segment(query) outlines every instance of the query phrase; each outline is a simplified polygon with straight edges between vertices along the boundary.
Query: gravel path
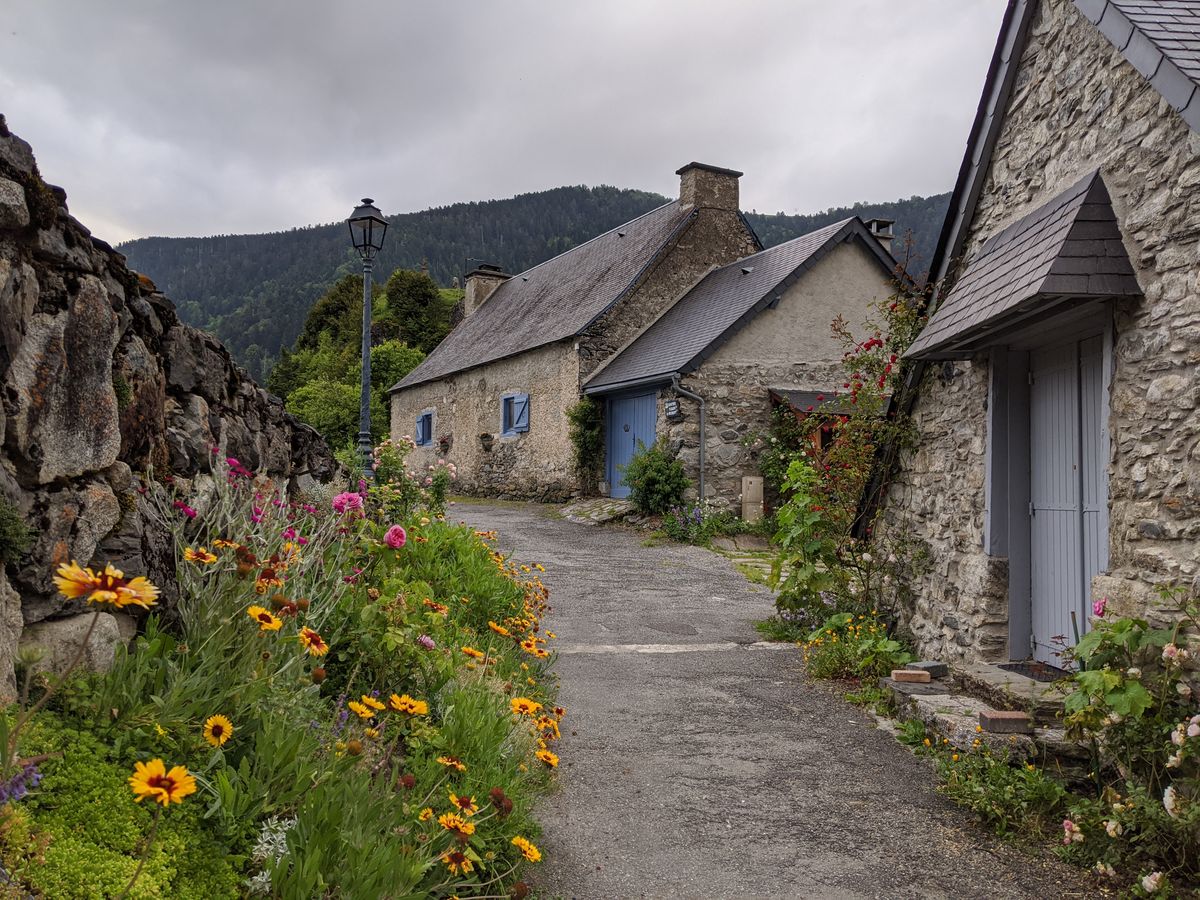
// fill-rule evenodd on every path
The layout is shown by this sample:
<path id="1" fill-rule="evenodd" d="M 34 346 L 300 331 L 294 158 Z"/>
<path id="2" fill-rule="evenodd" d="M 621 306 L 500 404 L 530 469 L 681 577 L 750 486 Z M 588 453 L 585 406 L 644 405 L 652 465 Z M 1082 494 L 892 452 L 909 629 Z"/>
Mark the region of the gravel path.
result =
<path id="1" fill-rule="evenodd" d="M 822 687 L 805 683 L 798 650 L 760 645 L 752 624 L 772 611 L 769 592 L 749 584 L 727 559 L 703 549 L 671 544 L 644 546 L 645 535 L 628 529 L 573 524 L 538 505 L 458 503 L 449 514 L 479 528 L 498 529 L 501 548 L 523 561 L 544 563 L 554 611 L 545 624 L 558 635 L 561 701 L 568 709 L 562 742 L 561 789 L 541 807 L 546 858 L 535 878 L 542 898 L 948 898 L 1058 898 L 1099 896 L 1090 877 L 1047 856 L 1034 857 L 994 839 L 936 791 L 932 771 L 864 715 Z"/>

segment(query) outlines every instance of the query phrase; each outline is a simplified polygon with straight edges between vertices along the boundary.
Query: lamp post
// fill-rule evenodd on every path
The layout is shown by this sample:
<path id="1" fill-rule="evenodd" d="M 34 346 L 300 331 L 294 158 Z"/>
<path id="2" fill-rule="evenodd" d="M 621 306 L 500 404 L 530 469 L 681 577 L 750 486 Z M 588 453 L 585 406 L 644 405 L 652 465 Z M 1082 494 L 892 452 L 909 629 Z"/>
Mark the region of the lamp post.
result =
<path id="1" fill-rule="evenodd" d="M 348 220 L 353 245 L 361 257 L 363 266 L 362 370 L 358 446 L 362 469 L 362 479 L 370 483 L 374 478 L 373 461 L 373 443 L 371 435 L 370 414 L 371 373 L 370 366 L 371 334 L 372 272 L 374 259 L 381 249 L 388 225 L 370 198 L 364 198 L 354 210 Z"/>

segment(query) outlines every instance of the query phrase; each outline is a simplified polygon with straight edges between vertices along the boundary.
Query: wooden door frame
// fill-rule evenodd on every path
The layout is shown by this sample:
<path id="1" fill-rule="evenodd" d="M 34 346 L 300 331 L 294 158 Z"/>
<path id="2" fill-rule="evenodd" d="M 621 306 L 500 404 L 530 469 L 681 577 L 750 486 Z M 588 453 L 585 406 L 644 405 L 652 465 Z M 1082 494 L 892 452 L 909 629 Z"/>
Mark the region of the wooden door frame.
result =
<path id="1" fill-rule="evenodd" d="M 1068 315 L 1054 318 L 1024 332 L 1010 335 L 1005 344 L 990 348 L 985 468 L 984 551 L 991 556 L 1008 558 L 1008 657 L 1019 661 L 1032 656 L 1032 605 L 1031 486 L 1030 351 L 1097 335 L 1102 337 L 1101 415 L 1103 422 L 1100 454 L 1105 466 L 1107 484 L 1112 475 L 1112 442 L 1109 429 L 1111 382 L 1114 366 L 1113 307 L 1106 302 L 1086 316 Z M 1104 513 L 1105 532 L 1110 537 L 1110 516 Z"/>

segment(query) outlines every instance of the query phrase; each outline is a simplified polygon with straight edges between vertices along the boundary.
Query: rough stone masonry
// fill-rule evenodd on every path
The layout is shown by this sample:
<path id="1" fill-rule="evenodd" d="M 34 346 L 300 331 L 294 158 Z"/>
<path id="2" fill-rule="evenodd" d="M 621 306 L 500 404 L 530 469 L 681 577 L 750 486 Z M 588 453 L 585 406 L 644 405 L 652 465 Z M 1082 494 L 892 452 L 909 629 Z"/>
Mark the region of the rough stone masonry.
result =
<path id="1" fill-rule="evenodd" d="M 14 687 L 13 659 L 19 642 L 36 642 L 48 649 L 51 665 L 64 644 L 78 639 L 79 623 L 55 591 L 51 578 L 55 565 L 74 558 L 82 564 L 110 562 L 130 574 L 145 574 L 167 588 L 173 575 L 173 548 L 149 525 L 136 487 L 147 469 L 185 479 L 206 477 L 214 447 L 271 478 L 299 483 L 330 478 L 335 468 L 329 449 L 317 433 L 285 412 L 281 400 L 256 386 L 215 338 L 181 323 L 172 304 L 149 280 L 127 269 L 124 258 L 69 215 L 64 191 L 41 180 L 30 146 L 11 133 L 0 117 L 0 498 L 18 509 L 37 537 L 18 564 L 0 570 L 0 699 L 11 699 Z M 103 666 L 117 640 L 130 634 L 137 623 L 105 614 L 88 653 L 90 663 Z"/>

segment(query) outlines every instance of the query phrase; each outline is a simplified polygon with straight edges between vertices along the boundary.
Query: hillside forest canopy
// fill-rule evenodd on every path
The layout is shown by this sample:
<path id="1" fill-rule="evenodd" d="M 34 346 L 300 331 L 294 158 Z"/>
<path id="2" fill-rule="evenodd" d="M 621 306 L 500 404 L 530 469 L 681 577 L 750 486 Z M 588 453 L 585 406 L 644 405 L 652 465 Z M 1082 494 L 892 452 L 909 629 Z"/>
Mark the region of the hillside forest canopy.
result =
<path id="1" fill-rule="evenodd" d="M 264 383 L 286 348 L 293 348 L 306 325 L 305 314 L 337 284 L 362 270 L 342 222 L 267 234 L 180 238 L 147 237 L 120 245 L 131 267 L 149 276 L 177 305 L 185 321 L 216 334 L 255 379 Z M 481 262 L 496 263 L 512 273 L 523 271 L 667 202 L 660 194 L 609 187 L 574 186 L 527 194 L 508 199 L 458 204 L 389 217 L 390 228 L 375 271 L 426 269 L 434 284 L 449 288 L 455 278 Z M 911 235 L 912 271 L 917 275 L 931 257 L 948 201 L 947 194 L 881 203 L 860 203 L 808 215 L 747 213 L 747 218 L 768 247 L 853 215 L 895 219 L 899 251 L 905 235 Z"/>

